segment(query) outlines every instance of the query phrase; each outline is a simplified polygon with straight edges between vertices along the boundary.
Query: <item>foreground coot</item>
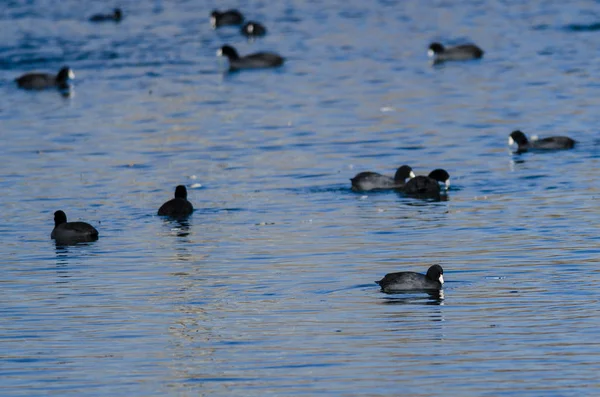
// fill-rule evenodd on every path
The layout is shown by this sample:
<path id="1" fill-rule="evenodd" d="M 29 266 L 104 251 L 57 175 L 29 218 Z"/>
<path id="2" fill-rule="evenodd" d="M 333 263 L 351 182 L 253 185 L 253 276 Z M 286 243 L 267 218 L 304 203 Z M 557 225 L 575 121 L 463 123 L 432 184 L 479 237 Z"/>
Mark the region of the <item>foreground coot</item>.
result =
<path id="1" fill-rule="evenodd" d="M 466 44 L 450 47 L 445 47 L 439 43 L 432 43 L 429 47 L 428 53 L 435 63 L 438 63 L 448 61 L 463 61 L 467 60 L 478 59 L 482 57 L 485 52 L 474 44 Z"/>
<path id="2" fill-rule="evenodd" d="M 189 215 L 193 212 L 193 207 L 191 203 L 187 200 L 187 191 L 186 187 L 182 185 L 178 185 L 175 190 L 174 198 L 166 202 L 160 207 L 158 211 L 158 215 L 163 216 L 167 216 L 175 218 L 180 218 L 185 217 Z"/>
<path id="3" fill-rule="evenodd" d="M 94 227 L 87 223 L 83 222 L 67 222 L 66 213 L 60 210 L 54 213 L 55 226 L 51 233 L 51 239 L 54 239 L 58 242 L 65 242 L 69 243 L 93 241 L 98 239 L 98 232 Z"/>
<path id="4" fill-rule="evenodd" d="M 217 55 L 227 57 L 229 61 L 229 70 L 232 71 L 247 69 L 269 68 L 283 65 L 285 59 L 277 54 L 269 52 L 260 52 L 240 57 L 236 50 L 232 47 L 228 45 L 225 45 L 218 50 Z"/>
<path id="5" fill-rule="evenodd" d="M 384 278 L 376 282 L 381 288 L 382 292 L 395 292 L 419 290 L 440 290 L 444 282 L 443 273 L 443 268 L 439 265 L 433 265 L 428 270 L 426 275 L 414 272 L 404 272 L 390 273 L 384 276 Z"/>
<path id="6" fill-rule="evenodd" d="M 40 90 L 52 88 L 59 88 L 63 89 L 68 88 L 68 83 L 70 79 L 74 79 L 75 75 L 71 69 L 65 66 L 55 75 L 43 73 L 27 73 L 14 80 L 20 88 L 31 90 Z"/>
<path id="7" fill-rule="evenodd" d="M 239 11 L 234 9 L 221 12 L 215 9 L 211 14 L 211 19 L 210 17 L 211 25 L 216 28 L 223 26 L 236 25 L 240 25 L 244 22 L 244 17 Z"/>
<path id="8" fill-rule="evenodd" d="M 566 136 L 555 136 L 542 139 L 529 141 L 524 133 L 520 130 L 516 130 L 511 133 L 509 137 L 509 145 L 516 143 L 518 146 L 517 153 L 522 153 L 531 150 L 536 150 L 540 151 L 549 150 L 562 150 L 574 148 L 576 141 Z"/>

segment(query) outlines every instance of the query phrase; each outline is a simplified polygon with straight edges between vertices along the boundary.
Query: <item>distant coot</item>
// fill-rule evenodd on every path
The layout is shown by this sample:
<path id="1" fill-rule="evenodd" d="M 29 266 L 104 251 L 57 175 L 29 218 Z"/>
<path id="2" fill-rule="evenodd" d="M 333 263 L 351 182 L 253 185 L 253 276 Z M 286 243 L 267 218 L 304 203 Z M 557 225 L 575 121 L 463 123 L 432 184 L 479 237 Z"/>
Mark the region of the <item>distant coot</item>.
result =
<path id="1" fill-rule="evenodd" d="M 450 176 L 447 171 L 440 169 L 435 169 L 427 176 L 418 176 L 408 181 L 404 187 L 403 191 L 409 195 L 428 197 L 437 197 L 441 194 L 440 184 L 444 184 L 447 189 L 450 185 Z"/>
<path id="2" fill-rule="evenodd" d="M 60 89 L 68 88 L 68 82 L 70 79 L 74 79 L 75 75 L 71 69 L 65 66 L 56 75 L 41 73 L 30 73 L 23 75 L 15 80 L 18 86 L 19 87 L 24 89 L 39 90 L 51 88 L 62 88 Z"/>
<path id="3" fill-rule="evenodd" d="M 102 22 L 109 21 L 120 22 L 122 18 L 122 10 L 119 8 L 115 8 L 112 14 L 96 14 L 90 17 L 88 21 L 95 22 Z"/>
<path id="4" fill-rule="evenodd" d="M 443 268 L 439 265 L 433 265 L 428 270 L 426 275 L 414 272 L 404 272 L 390 273 L 384 276 L 384 278 L 375 282 L 380 286 L 382 291 L 388 293 L 395 292 L 421 290 L 440 290 L 444 282 L 443 273 Z"/>
<path id="5" fill-rule="evenodd" d="M 241 33 L 245 36 L 250 38 L 251 37 L 257 37 L 264 36 L 266 33 L 266 28 L 261 24 L 257 22 L 250 21 L 245 24 L 241 29 Z"/>
<path id="6" fill-rule="evenodd" d="M 211 13 L 211 19 L 210 17 L 211 25 L 215 28 L 230 25 L 240 25 L 244 22 L 244 17 L 238 10 L 233 9 L 222 12 L 215 10 Z"/>
<path id="7" fill-rule="evenodd" d="M 260 52 L 240 57 L 235 49 L 229 45 L 225 45 L 218 50 L 217 55 L 227 57 L 229 61 L 229 70 L 232 71 L 247 69 L 268 68 L 281 66 L 284 62 L 284 58 L 277 54 L 269 52 Z"/>
<path id="8" fill-rule="evenodd" d="M 467 44 L 450 47 L 445 47 L 439 43 L 432 43 L 429 47 L 428 54 L 434 61 L 436 63 L 448 61 L 463 61 L 467 60 L 478 59 L 482 57 L 485 52 L 474 44 Z"/>
<path id="9" fill-rule="evenodd" d="M 379 189 L 397 189 L 405 186 L 406 179 L 415 177 L 411 167 L 407 165 L 404 165 L 398 168 L 393 178 L 389 176 L 382 175 L 374 172 L 362 172 L 358 174 L 353 178 L 351 178 L 352 190 L 357 191 L 367 191 Z"/>
<path id="10" fill-rule="evenodd" d="M 175 218 L 180 218 L 185 217 L 189 215 L 193 212 L 193 207 L 191 203 L 187 200 L 187 191 L 186 187 L 182 185 L 178 185 L 175 190 L 174 198 L 168 201 L 161 206 L 158 211 L 158 216 L 167 216 Z"/>
<path id="11" fill-rule="evenodd" d="M 511 133 L 509 137 L 509 145 L 516 143 L 518 146 L 517 153 L 522 153 L 531 150 L 543 151 L 546 150 L 559 150 L 570 149 L 574 147 L 577 141 L 565 136 L 555 136 L 542 139 L 529 141 L 524 133 L 520 130 L 516 130 Z"/>
<path id="12" fill-rule="evenodd" d="M 54 212 L 54 218 L 55 226 L 51 233 L 51 239 L 54 239 L 58 242 L 65 242 L 69 243 L 93 241 L 98 239 L 98 232 L 94 227 L 87 223 L 83 222 L 67 222 L 66 214 L 61 210 Z"/>

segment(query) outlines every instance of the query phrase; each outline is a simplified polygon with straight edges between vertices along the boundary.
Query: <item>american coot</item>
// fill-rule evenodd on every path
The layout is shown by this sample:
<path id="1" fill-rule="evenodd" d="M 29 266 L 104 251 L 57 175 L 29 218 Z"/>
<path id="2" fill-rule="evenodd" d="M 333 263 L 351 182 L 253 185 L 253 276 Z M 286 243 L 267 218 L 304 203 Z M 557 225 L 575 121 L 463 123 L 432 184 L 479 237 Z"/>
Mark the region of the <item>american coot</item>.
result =
<path id="1" fill-rule="evenodd" d="M 576 141 L 566 136 L 558 136 L 550 137 L 538 140 L 529 141 L 524 133 L 520 130 L 516 130 L 511 133 L 509 137 L 509 146 L 516 142 L 518 146 L 517 153 L 527 152 L 529 150 L 559 150 L 570 149 L 574 147 Z"/>
<path id="2" fill-rule="evenodd" d="M 95 22 L 102 22 L 109 21 L 120 22 L 122 18 L 122 12 L 120 8 L 115 8 L 112 14 L 96 14 L 90 17 L 88 21 Z"/>
<path id="3" fill-rule="evenodd" d="M 191 203 L 187 200 L 187 191 L 186 187 L 182 185 L 178 185 L 175 190 L 174 199 L 169 200 L 160 207 L 158 211 L 158 215 L 163 216 L 167 216 L 175 218 L 180 218 L 185 217 L 189 215 L 193 212 L 193 207 Z"/>
<path id="4" fill-rule="evenodd" d="M 417 290 L 440 290 L 444 282 L 443 274 L 443 270 L 441 266 L 436 264 L 430 267 L 425 275 L 414 272 L 404 272 L 390 273 L 384 276 L 384 278 L 375 282 L 380 286 L 382 291 L 387 293 L 394 292 Z"/>
<path id="5" fill-rule="evenodd" d="M 264 36 L 266 33 L 266 28 L 261 24 L 256 22 L 250 21 L 245 24 L 241 29 L 241 33 L 245 36 L 250 38 L 251 37 L 257 37 Z"/>
<path id="6" fill-rule="evenodd" d="M 408 181 L 404 187 L 403 191 L 409 195 L 432 197 L 437 197 L 441 194 L 440 183 L 444 184 L 447 189 L 450 185 L 450 176 L 447 171 L 440 169 L 435 169 L 427 176 L 418 176 Z"/>
<path id="7" fill-rule="evenodd" d="M 358 174 L 353 178 L 351 178 L 352 190 L 357 191 L 368 191 L 378 189 L 398 189 L 404 187 L 407 178 L 412 178 L 415 176 L 411 167 L 407 165 L 404 165 L 398 168 L 393 178 L 373 172 L 362 172 Z"/>
<path id="8" fill-rule="evenodd" d="M 93 241 L 98 239 L 98 232 L 94 227 L 87 223 L 83 222 L 67 222 L 66 214 L 61 210 L 54 212 L 54 218 L 55 226 L 51 233 L 51 239 L 54 239 L 58 242 L 74 243 L 78 242 Z"/>
<path id="9" fill-rule="evenodd" d="M 240 25 L 244 22 L 244 17 L 239 11 L 234 9 L 232 9 L 222 12 L 215 10 L 211 13 L 211 19 L 210 17 L 211 24 L 215 29 L 221 26 L 232 25 Z"/>
<path id="10" fill-rule="evenodd" d="M 434 61 L 434 63 L 438 63 L 448 61 L 461 61 L 481 58 L 485 52 L 474 44 L 467 44 L 450 47 L 445 47 L 439 43 L 432 43 L 429 47 L 428 54 Z"/>
<path id="11" fill-rule="evenodd" d="M 229 70 L 232 71 L 246 69 L 251 69 L 275 67 L 281 66 L 284 62 L 284 58 L 277 54 L 269 52 L 260 52 L 240 57 L 235 49 L 229 45 L 225 45 L 218 50 L 217 55 L 227 57 L 229 61 Z"/>
<path id="12" fill-rule="evenodd" d="M 57 75 L 54 75 L 42 73 L 29 73 L 21 76 L 15 80 L 18 86 L 19 87 L 25 89 L 39 90 L 51 88 L 62 88 L 60 89 L 68 88 L 68 82 L 70 79 L 74 79 L 75 75 L 71 69 L 65 66 L 59 71 Z"/>

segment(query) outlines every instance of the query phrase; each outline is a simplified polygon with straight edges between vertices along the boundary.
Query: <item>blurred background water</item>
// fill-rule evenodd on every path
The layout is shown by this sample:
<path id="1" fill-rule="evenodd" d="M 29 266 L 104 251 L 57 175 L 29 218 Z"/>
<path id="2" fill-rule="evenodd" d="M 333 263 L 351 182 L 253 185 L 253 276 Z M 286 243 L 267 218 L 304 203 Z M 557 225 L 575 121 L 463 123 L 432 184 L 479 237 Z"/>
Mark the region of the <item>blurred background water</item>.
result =
<path id="1" fill-rule="evenodd" d="M 166 1 L 118 3 L 36 0 L 2 2 L 0 26 L 1 199 L 0 392 L 3 396 L 64 395 L 128 396 L 135 395 L 247 395 L 578 396 L 599 394 L 600 342 L 599 187 L 597 174 L 600 152 L 598 108 L 600 11 L 598 1 L 330 1 L 234 2 Z M 453 184 L 446 201 L 432 202 L 407 198 L 393 192 L 359 194 L 351 192 L 349 178 L 366 169 L 392 175 L 400 164 L 410 164 L 418 175 L 439 167 L 449 170 Z M 384 295 L 373 282 L 390 271 L 424 271 L 435 262 L 444 266 L 446 283 L 442 300 L 424 294 Z M 277 51 L 288 59 L 283 68 L 226 75 L 214 52 L 227 42 L 244 54 L 261 50 Z M 65 99 L 57 91 L 29 92 L 17 89 L 13 79 L 30 70 L 54 72 L 68 64 L 76 73 L 74 95 Z M 514 128 L 539 136 L 568 135 L 580 142 L 573 151 L 511 155 L 506 141 Z M 85 220 L 99 229 L 99 241 L 60 248 L 50 238 L 54 210 L 63 209 L 71 221 Z M 451 44 L 473 41 L 487 52 L 481 61 L 430 66 L 425 53 L 431 40 Z M 249 42 L 234 28 L 210 29 L 210 10 L 237 7 L 249 18 L 266 24 L 267 37 Z M 168 221 L 154 215 L 178 184 L 186 184 L 196 211 L 187 222 Z M 108 12 L 117 4 L 126 15 L 121 23 L 92 24 L 86 19 L 95 12 Z"/>

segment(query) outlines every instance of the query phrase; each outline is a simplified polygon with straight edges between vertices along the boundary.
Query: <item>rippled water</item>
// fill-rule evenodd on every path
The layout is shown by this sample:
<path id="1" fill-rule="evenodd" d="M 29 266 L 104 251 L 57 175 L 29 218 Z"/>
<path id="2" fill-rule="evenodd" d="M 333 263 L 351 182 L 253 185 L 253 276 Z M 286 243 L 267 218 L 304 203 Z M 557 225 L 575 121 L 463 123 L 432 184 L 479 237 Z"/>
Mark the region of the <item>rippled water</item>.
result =
<path id="1" fill-rule="evenodd" d="M 598 3 L 546 1 L 527 3 L 515 1 L 243 2 L 220 4 L 185 1 L 121 2 L 126 17 L 121 24 L 90 24 L 88 15 L 111 10 L 98 2 L 5 1 L 0 19 L 0 116 L 3 138 L 0 172 L 2 253 L 0 395 L 16 395 L 247 395 L 578 396 L 599 394 L 600 342 L 599 189 L 597 170 L 600 160 L 598 96 Z M 411 164 L 419 175 L 441 166 L 451 172 L 453 184 L 447 201 L 431 202 L 407 198 L 392 192 L 361 194 L 350 192 L 349 178 L 366 169 L 392 175 L 399 164 Z M 443 264 L 446 282 L 442 300 L 424 294 L 384 295 L 373 282 L 390 271 L 424 271 L 433 263 Z M 283 69 L 224 75 L 214 52 L 224 43 L 234 44 L 242 54 L 260 50 L 276 50 L 288 59 Z M 30 92 L 17 89 L 12 79 L 29 70 L 55 71 L 67 63 L 77 74 L 73 97 L 64 99 L 56 91 Z M 506 144 L 509 132 L 518 128 L 532 135 L 569 135 L 580 143 L 572 152 L 511 154 Z M 213 32 L 207 22 L 210 9 L 235 6 L 270 29 L 266 38 L 249 43 L 232 27 Z M 58 248 L 49 237 L 56 209 L 64 209 L 70 220 L 85 220 L 100 229 L 100 239 L 93 243 Z M 432 40 L 455 44 L 472 40 L 486 50 L 484 60 L 430 67 L 425 50 Z M 171 197 L 176 184 L 186 184 L 196 211 L 186 223 L 171 222 L 155 216 L 158 206 Z"/>

